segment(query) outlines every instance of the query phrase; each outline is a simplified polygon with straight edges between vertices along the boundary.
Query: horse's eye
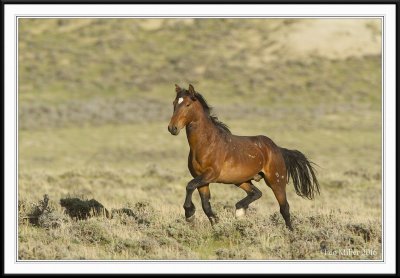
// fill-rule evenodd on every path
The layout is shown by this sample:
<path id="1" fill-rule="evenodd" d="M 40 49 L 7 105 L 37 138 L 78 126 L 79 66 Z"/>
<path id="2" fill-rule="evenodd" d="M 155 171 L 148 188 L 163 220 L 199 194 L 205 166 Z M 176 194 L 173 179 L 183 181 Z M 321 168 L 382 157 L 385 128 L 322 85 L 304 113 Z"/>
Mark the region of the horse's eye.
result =
<path id="1" fill-rule="evenodd" d="M 187 107 L 191 105 L 190 101 L 189 103 L 186 104 Z"/>

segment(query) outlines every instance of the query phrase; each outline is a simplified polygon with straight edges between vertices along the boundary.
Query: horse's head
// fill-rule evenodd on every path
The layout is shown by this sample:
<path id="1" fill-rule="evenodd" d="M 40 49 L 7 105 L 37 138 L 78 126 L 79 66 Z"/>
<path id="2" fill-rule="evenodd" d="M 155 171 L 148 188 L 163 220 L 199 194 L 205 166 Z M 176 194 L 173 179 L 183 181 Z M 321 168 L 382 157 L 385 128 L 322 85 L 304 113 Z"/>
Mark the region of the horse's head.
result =
<path id="1" fill-rule="evenodd" d="M 176 97 L 173 103 L 174 111 L 169 124 L 168 127 L 169 132 L 173 135 L 178 135 L 181 129 L 192 122 L 195 117 L 197 109 L 199 109 L 197 101 L 194 88 L 190 83 L 189 90 L 182 89 L 176 84 Z"/>

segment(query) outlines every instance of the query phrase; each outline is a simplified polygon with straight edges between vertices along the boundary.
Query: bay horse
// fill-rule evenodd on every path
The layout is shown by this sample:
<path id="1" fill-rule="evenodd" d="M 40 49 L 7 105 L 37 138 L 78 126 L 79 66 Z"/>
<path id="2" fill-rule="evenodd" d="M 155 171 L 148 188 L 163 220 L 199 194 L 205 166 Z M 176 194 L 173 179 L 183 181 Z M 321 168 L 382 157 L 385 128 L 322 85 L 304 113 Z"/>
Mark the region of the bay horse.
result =
<path id="1" fill-rule="evenodd" d="M 173 135 L 178 135 L 181 129 L 185 127 L 190 150 L 188 158 L 188 168 L 193 178 L 186 186 L 186 196 L 183 207 L 185 211 L 186 220 L 190 222 L 194 219 L 195 207 L 192 201 L 192 194 L 197 189 L 200 195 L 202 207 L 212 225 L 218 222 L 218 218 L 211 208 L 209 184 L 214 183 L 234 184 L 242 189 L 247 193 L 246 197 L 236 203 L 236 209 L 235 214 L 237 218 L 244 217 L 249 204 L 260 198 L 263 194 L 252 182 L 253 180 L 258 182 L 263 178 L 268 186 L 272 189 L 280 207 L 280 212 L 284 219 L 287 228 L 292 231 L 292 226 L 290 218 L 289 205 L 286 195 L 286 186 L 291 176 L 297 195 L 304 198 L 313 199 L 316 193 L 319 194 L 319 184 L 311 162 L 299 151 L 279 147 L 269 138 L 263 135 L 253 136 L 241 136 L 233 135 L 227 126 L 211 113 L 211 108 L 201 94 L 196 91 L 190 83 L 188 91 L 175 84 L 176 96 L 173 102 L 174 111 L 168 127 L 169 132 Z"/>

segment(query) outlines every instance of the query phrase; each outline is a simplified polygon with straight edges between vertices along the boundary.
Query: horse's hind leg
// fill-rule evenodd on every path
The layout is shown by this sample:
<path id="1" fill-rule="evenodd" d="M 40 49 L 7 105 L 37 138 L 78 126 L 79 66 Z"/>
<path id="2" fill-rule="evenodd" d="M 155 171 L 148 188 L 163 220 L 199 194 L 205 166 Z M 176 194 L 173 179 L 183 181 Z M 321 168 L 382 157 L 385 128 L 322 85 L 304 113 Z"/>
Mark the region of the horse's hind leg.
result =
<path id="1" fill-rule="evenodd" d="M 214 213 L 211 208 L 210 202 L 209 201 L 211 197 L 209 188 L 209 184 L 207 184 L 205 185 L 197 188 L 200 195 L 202 206 L 204 212 L 207 216 L 212 225 L 218 223 L 218 218 Z"/>
<path id="2" fill-rule="evenodd" d="M 249 205 L 251 203 L 258 199 L 262 196 L 262 192 L 255 186 L 250 181 L 244 183 L 235 185 L 237 186 L 244 190 L 247 194 L 248 195 L 237 203 L 236 204 L 236 209 L 235 216 L 238 218 L 244 216 Z"/>
<path id="3" fill-rule="evenodd" d="M 285 175 L 279 175 L 282 174 L 277 171 L 273 171 L 265 174 L 265 178 L 264 178 L 266 183 L 272 190 L 279 204 L 280 208 L 280 212 L 284 219 L 287 227 L 289 230 L 293 230 L 292 227 L 290 218 L 290 214 L 289 210 L 290 208 L 286 195 L 286 182 Z"/>

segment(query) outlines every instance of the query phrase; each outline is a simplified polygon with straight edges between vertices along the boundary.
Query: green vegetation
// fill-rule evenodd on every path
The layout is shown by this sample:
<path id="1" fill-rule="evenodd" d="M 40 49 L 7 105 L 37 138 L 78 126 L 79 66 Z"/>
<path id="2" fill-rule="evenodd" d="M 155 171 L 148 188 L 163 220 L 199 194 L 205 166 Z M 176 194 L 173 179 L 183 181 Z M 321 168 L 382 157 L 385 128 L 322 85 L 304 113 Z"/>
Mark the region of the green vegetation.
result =
<path id="1" fill-rule="evenodd" d="M 334 59 L 312 55 L 302 58 L 286 52 L 278 39 L 302 24 L 301 20 L 229 19 L 165 20 L 127 19 L 19 19 L 19 184 L 19 259 L 376 259 L 381 259 L 381 58 L 379 54 Z M 196 221 L 186 224 L 182 207 L 187 183 L 191 178 L 186 166 L 189 149 L 184 133 L 175 138 L 168 133 L 167 127 L 172 111 L 175 82 L 185 88 L 190 82 L 202 93 L 221 120 L 228 124 L 233 133 L 243 135 L 265 134 L 282 147 L 300 150 L 316 163 L 322 193 L 314 201 L 305 200 L 295 194 L 292 184 L 287 188 L 295 232 L 287 231 L 272 192 L 262 180 L 258 185 L 264 196 L 251 205 L 247 219 L 234 219 L 234 204 L 246 195 L 233 185 L 211 184 L 212 206 L 222 221 L 212 228 L 201 208 L 199 196 L 195 193 Z M 98 215 L 80 220 L 68 216 L 59 200 L 74 197 L 84 200 L 98 200 L 113 216 Z M 372 20 L 365 28 L 376 34 L 376 26 Z"/>

